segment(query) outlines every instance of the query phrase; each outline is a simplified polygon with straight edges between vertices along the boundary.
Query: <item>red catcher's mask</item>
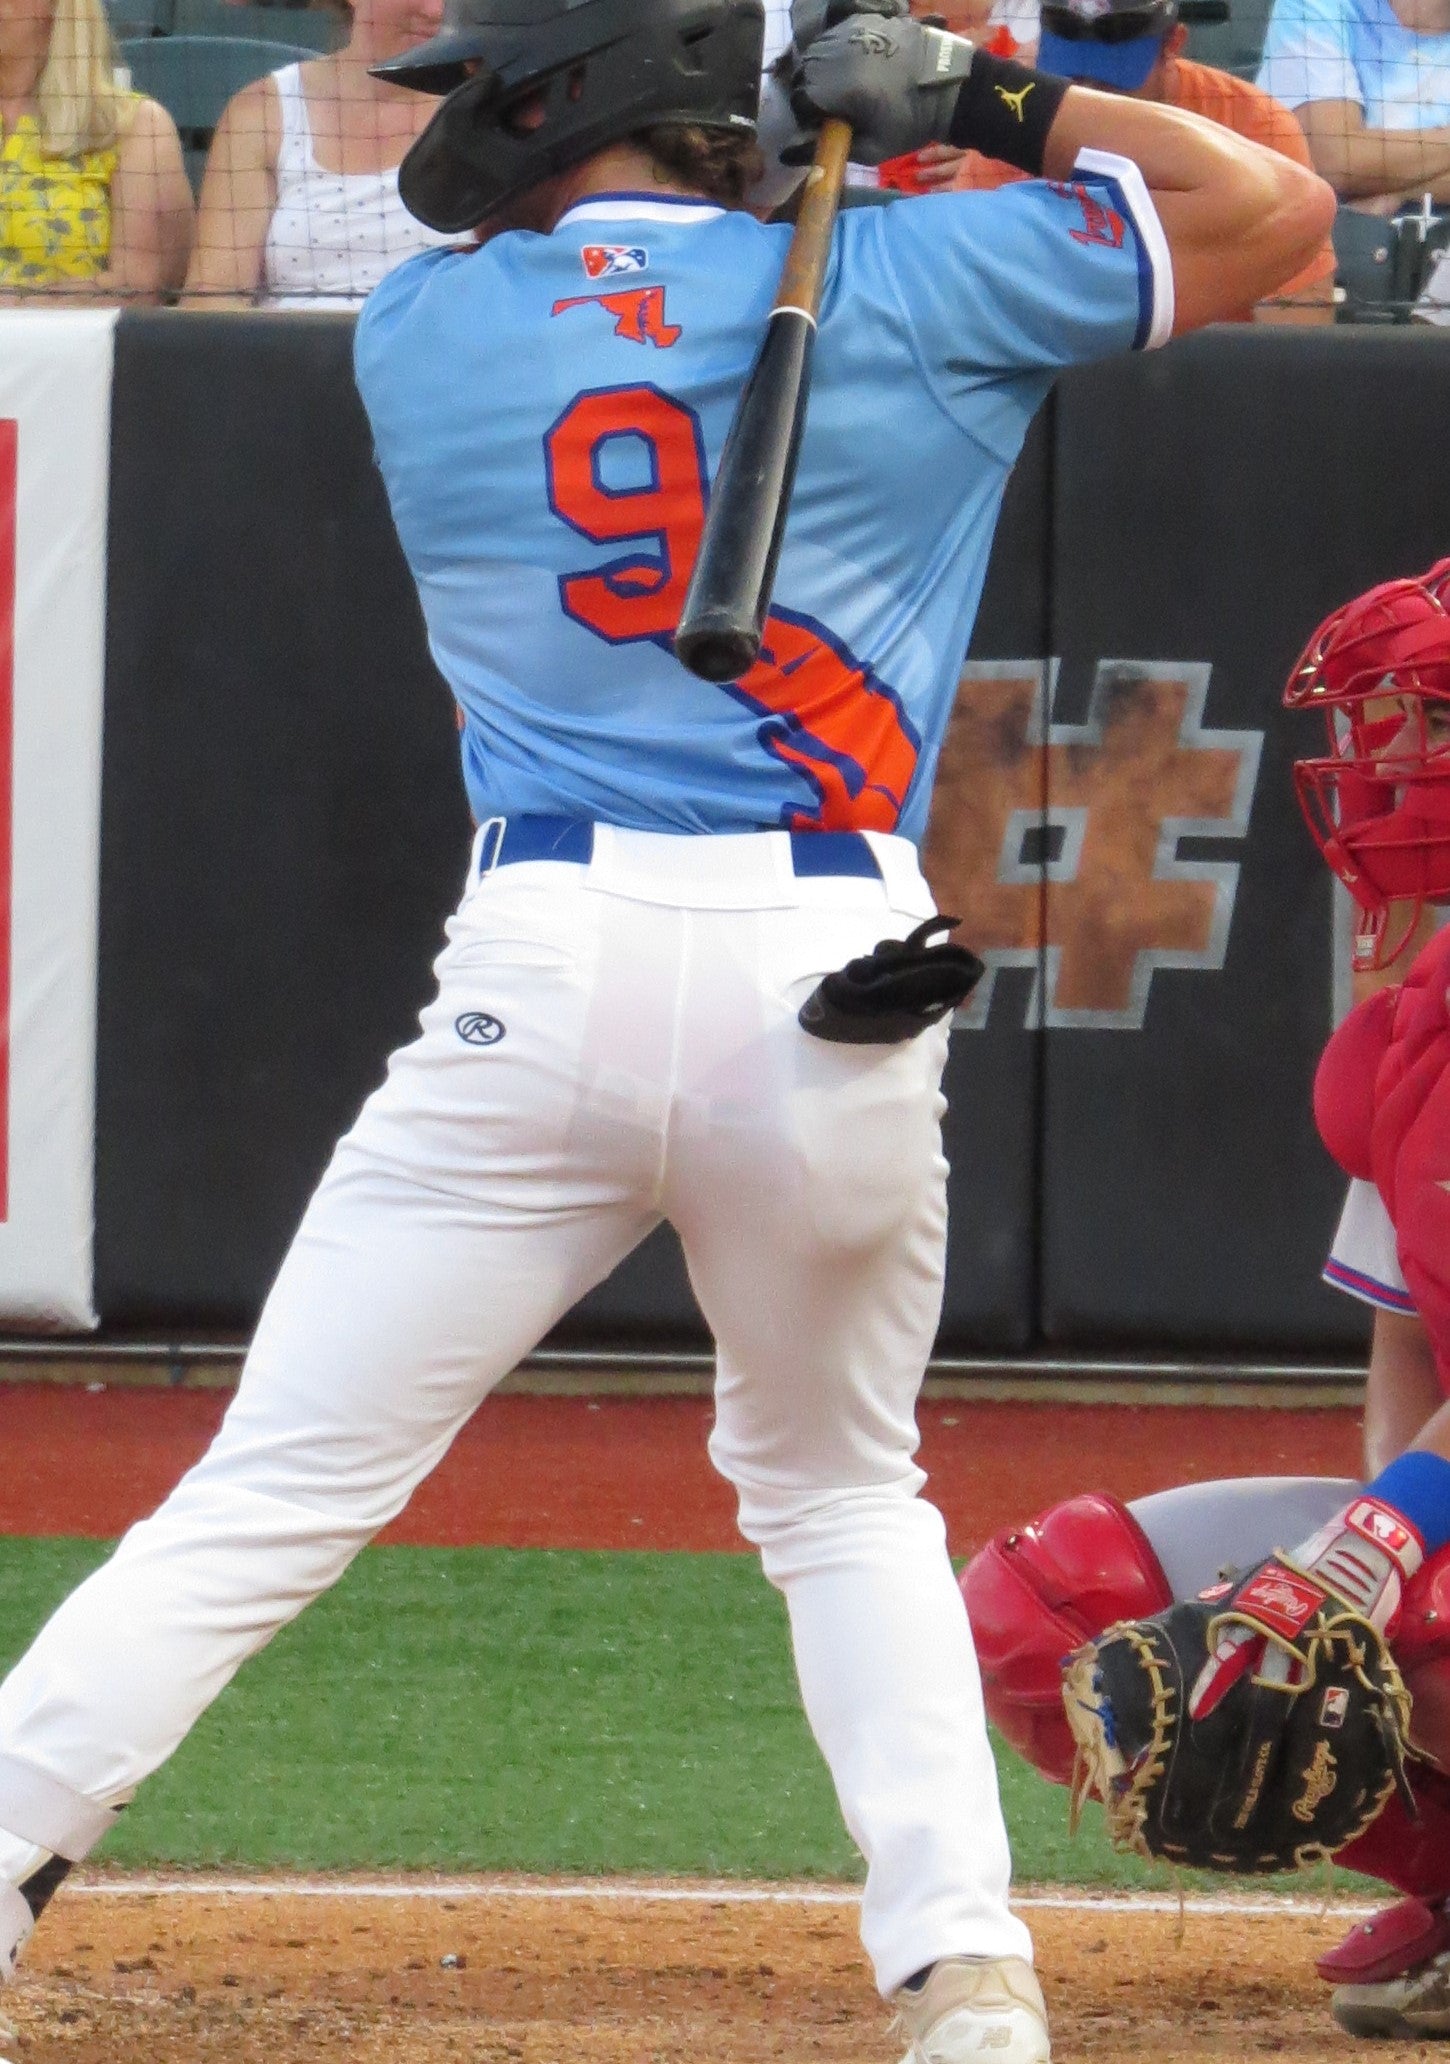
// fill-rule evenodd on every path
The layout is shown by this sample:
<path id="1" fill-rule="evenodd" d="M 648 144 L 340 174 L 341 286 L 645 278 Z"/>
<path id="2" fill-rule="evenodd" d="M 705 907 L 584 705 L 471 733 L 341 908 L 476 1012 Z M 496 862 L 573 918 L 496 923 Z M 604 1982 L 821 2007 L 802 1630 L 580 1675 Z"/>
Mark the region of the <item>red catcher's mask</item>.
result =
<path id="1" fill-rule="evenodd" d="M 1384 582 L 1336 611 L 1318 627 L 1289 675 L 1283 699 L 1287 708 L 1323 710 L 1331 748 L 1327 757 L 1299 760 L 1294 765 L 1296 792 L 1316 845 L 1365 916 L 1356 950 L 1356 965 L 1383 968 L 1408 937 L 1426 904 L 1450 901 L 1450 601 L 1450 561 L 1444 561 L 1424 579 Z M 1403 905 L 1402 922 L 1389 937 L 1390 905 Z"/>

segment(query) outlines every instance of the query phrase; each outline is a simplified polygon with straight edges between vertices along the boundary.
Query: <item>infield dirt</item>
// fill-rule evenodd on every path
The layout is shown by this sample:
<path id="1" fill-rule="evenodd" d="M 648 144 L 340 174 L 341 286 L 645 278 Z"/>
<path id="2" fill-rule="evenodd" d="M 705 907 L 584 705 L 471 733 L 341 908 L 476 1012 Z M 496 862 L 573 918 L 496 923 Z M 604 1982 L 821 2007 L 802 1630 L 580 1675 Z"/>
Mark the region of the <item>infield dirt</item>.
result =
<path id="1" fill-rule="evenodd" d="M 850 1906 L 460 1895 L 420 1898 L 390 1897 L 62 1892 L 34 1940 L 20 1981 L 0 2002 L 12 2028 L 3 2045 L 14 2064 L 340 2064 L 739 2064 L 893 2064 L 901 2052 L 870 1982 Z M 1265 2056 L 1313 2064 L 1365 2054 L 1333 2027 L 1312 1958 L 1345 1930 L 1345 1913 L 1266 1915 L 1188 1913 L 1183 1929 L 1173 1913 L 1042 1910 L 1030 1913 L 1053 2019 L 1058 2064 L 1220 2064 Z M 1443 2056 L 1443 2046 L 1376 2044 L 1375 2059 Z"/>

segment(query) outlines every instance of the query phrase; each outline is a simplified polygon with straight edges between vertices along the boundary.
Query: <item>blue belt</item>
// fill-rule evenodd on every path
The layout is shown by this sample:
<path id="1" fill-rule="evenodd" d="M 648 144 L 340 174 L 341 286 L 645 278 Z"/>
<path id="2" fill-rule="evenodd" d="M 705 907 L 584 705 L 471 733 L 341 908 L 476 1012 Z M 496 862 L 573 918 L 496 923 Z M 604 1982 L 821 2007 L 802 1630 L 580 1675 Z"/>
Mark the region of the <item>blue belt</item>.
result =
<path id="1" fill-rule="evenodd" d="M 593 856 L 595 827 L 592 821 L 554 814 L 529 813 L 491 820 L 480 844 L 479 872 L 486 873 L 497 867 L 531 861 L 551 861 L 587 864 Z M 882 874 L 869 842 L 860 833 L 836 831 L 793 831 L 789 835 L 793 871 L 797 877 L 828 876 L 856 876 L 880 880 Z"/>

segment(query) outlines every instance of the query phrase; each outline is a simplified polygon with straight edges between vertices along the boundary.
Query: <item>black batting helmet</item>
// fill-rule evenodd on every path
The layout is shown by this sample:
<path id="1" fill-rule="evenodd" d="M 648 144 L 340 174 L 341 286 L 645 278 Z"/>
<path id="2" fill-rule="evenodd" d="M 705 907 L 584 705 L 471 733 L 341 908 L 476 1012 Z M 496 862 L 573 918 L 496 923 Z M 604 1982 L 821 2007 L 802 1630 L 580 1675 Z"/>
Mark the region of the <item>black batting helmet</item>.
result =
<path id="1" fill-rule="evenodd" d="M 691 123 L 753 137 L 758 106 L 764 25 L 763 0 L 450 0 L 440 34 L 373 69 L 376 76 L 448 98 L 402 161 L 398 183 L 405 205 L 425 224 L 446 234 L 469 230 L 514 195 L 643 128 L 666 122 Z M 542 117 L 526 127 L 509 119 L 522 102 L 538 97 Z"/>

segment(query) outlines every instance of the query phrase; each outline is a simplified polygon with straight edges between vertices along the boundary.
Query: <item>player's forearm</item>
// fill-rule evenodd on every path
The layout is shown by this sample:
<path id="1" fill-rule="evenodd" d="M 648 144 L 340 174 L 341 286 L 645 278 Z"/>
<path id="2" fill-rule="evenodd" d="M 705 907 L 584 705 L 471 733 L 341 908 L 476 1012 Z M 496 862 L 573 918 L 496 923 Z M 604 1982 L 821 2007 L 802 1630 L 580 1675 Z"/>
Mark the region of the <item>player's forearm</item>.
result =
<path id="1" fill-rule="evenodd" d="M 1047 140 L 1044 168 L 1049 178 L 1067 178 L 1084 149 L 1111 152 L 1135 162 L 1151 194 L 1172 252 L 1180 331 L 1249 310 L 1310 265 L 1329 231 L 1336 206 L 1333 192 L 1315 173 L 1204 118 L 1160 104 L 1074 87 L 1065 95 Z"/>
<path id="2" fill-rule="evenodd" d="M 1344 200 L 1353 201 L 1387 194 L 1433 192 L 1450 177 L 1450 129 L 1440 127 L 1415 130 L 1393 130 L 1365 127 L 1359 110 L 1348 103 L 1311 103 L 1299 111 L 1314 166 Z"/>
<path id="3" fill-rule="evenodd" d="M 1333 211 L 1333 196 L 1324 197 L 1322 180 L 1300 165 L 1198 115 L 1161 104 L 1075 86 L 1065 96 L 1048 138 L 1044 169 L 1048 178 L 1067 179 L 1083 149 L 1106 151 L 1133 160 L 1153 196 L 1199 198 L 1229 226 L 1241 220 L 1245 226 L 1286 203 L 1297 204 L 1316 221 L 1305 263 L 1322 240 Z"/>
<path id="4" fill-rule="evenodd" d="M 1363 1439 L 1365 1475 L 1373 1478 L 1407 1447 L 1429 1445 L 1450 1458 L 1450 1420 L 1444 1406 L 1434 1355 L 1424 1323 L 1415 1315 L 1380 1310 L 1376 1310 L 1365 1398 Z"/>

